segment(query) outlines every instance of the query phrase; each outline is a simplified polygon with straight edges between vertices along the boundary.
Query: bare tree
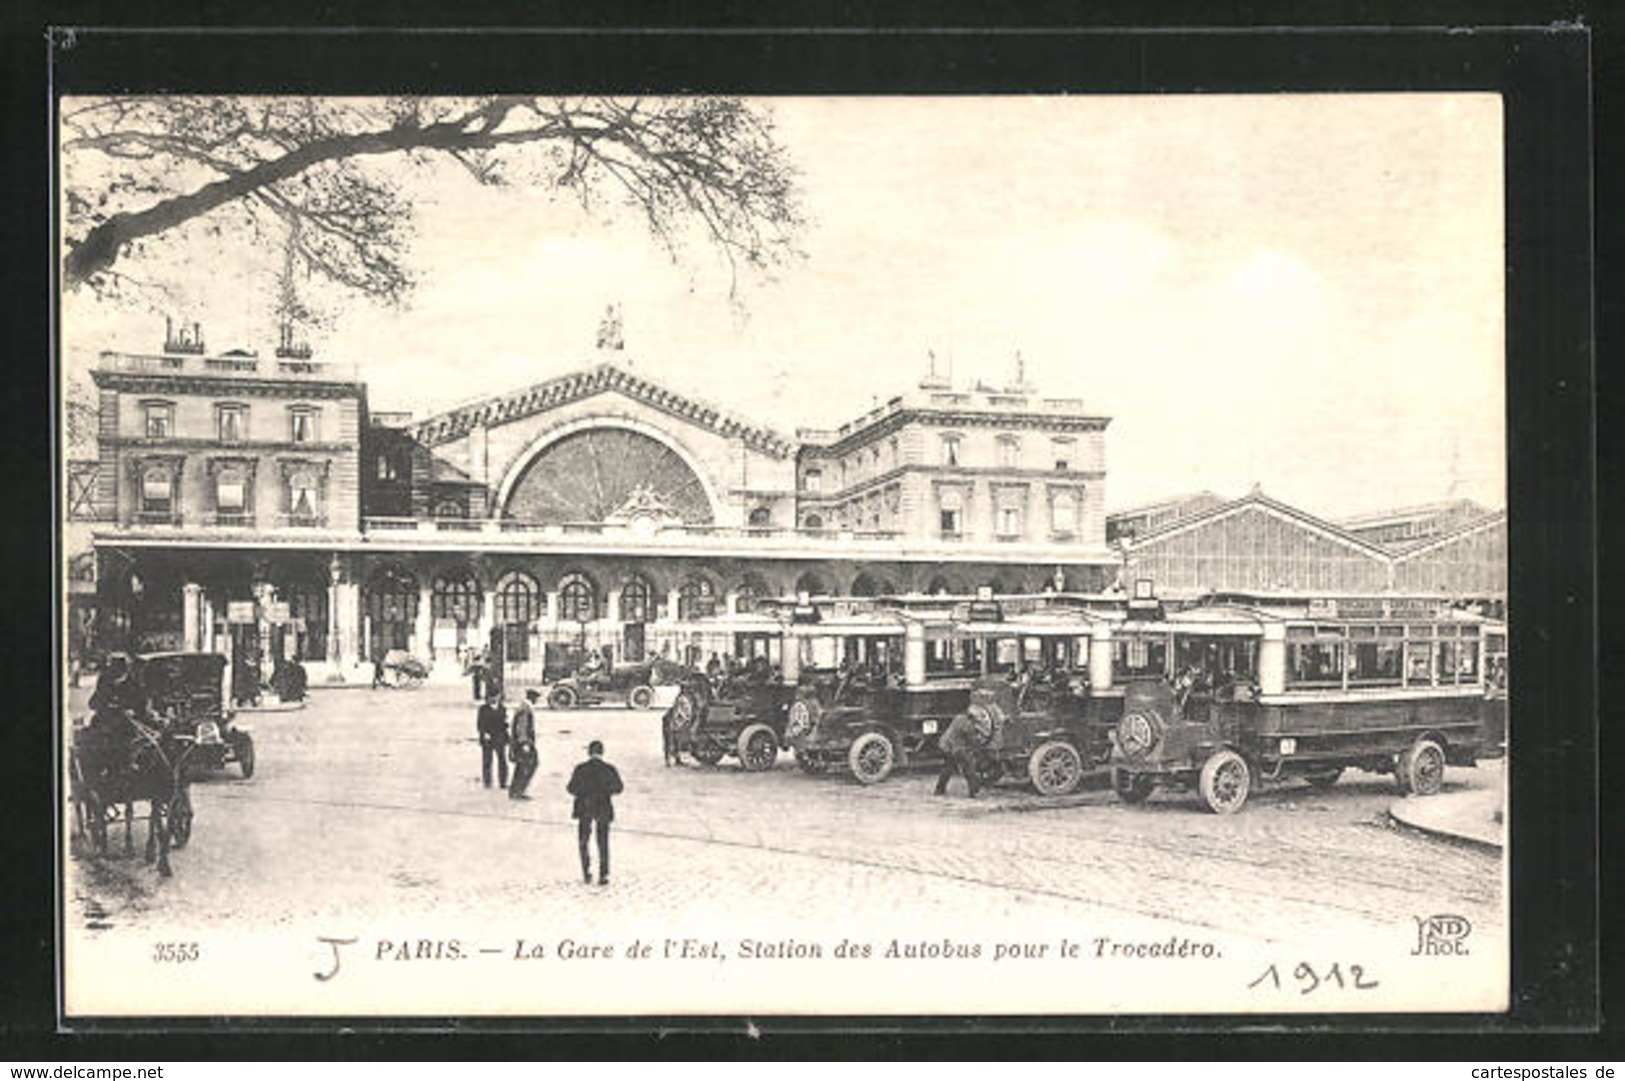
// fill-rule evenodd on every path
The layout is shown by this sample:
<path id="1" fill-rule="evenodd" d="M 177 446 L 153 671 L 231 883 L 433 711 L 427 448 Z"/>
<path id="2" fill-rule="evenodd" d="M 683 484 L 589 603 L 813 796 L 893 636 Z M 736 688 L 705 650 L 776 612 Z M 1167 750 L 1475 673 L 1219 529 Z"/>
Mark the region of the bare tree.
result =
<path id="1" fill-rule="evenodd" d="M 64 283 L 103 290 L 118 277 L 121 262 L 169 232 L 196 222 L 215 234 L 239 227 L 285 247 L 304 269 L 382 301 L 398 302 L 412 285 L 404 256 L 412 204 L 400 171 L 376 168 L 382 158 L 424 164 L 437 155 L 454 160 L 482 185 L 531 184 L 566 190 L 590 208 L 603 199 L 616 199 L 641 213 L 658 242 L 675 255 L 693 229 L 723 254 L 735 282 L 740 266 L 767 267 L 792 254 L 801 220 L 794 171 L 766 113 L 733 98 L 563 99 L 529 97 L 345 99 L 158 96 L 71 101 L 62 113 L 61 151 L 65 178 Z"/>

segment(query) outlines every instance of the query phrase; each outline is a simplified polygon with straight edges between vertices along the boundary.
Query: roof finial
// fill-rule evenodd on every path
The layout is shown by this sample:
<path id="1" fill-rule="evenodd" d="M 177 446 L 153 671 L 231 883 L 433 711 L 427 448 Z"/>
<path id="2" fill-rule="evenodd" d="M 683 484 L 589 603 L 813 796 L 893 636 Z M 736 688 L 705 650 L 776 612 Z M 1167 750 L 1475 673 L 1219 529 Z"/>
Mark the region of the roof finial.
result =
<path id="1" fill-rule="evenodd" d="M 607 305 L 598 330 L 597 348 L 602 351 L 622 351 L 624 347 L 621 310 L 618 302 Z"/>
<path id="2" fill-rule="evenodd" d="M 938 373 L 936 355 L 934 349 L 928 347 L 928 371 L 918 384 L 921 389 L 936 390 L 947 389 L 951 383 L 949 376 Z"/>

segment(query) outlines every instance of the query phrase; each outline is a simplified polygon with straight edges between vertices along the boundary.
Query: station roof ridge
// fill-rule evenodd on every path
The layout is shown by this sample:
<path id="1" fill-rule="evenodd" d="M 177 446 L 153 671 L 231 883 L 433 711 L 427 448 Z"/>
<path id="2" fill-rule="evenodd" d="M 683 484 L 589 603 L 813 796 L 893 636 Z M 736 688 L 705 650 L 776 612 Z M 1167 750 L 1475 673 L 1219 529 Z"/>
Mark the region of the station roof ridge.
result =
<path id="1" fill-rule="evenodd" d="M 432 447 L 464 436 L 477 425 L 511 421 L 605 391 L 615 391 L 657 409 L 728 436 L 741 438 L 750 446 L 782 458 L 793 454 L 796 445 L 778 432 L 743 419 L 703 399 L 671 389 L 647 377 L 606 359 L 519 389 L 483 397 L 415 423 L 412 429 L 419 442 Z"/>
<path id="2" fill-rule="evenodd" d="M 1389 549 L 1365 539 L 1334 522 L 1268 496 L 1258 487 L 1241 497 L 1188 515 L 1134 539 L 1128 547 L 1137 548 L 1166 539 L 1170 536 L 1221 520 L 1251 507 L 1258 507 L 1285 518 L 1381 559 L 1391 559 L 1394 553 Z"/>

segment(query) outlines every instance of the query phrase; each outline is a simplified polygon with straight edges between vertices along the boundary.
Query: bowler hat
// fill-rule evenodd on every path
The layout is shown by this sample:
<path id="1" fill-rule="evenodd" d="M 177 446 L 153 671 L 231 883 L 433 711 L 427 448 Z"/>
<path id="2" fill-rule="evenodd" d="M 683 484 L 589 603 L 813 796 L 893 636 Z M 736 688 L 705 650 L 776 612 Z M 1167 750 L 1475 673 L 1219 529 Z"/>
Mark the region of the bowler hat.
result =
<path id="1" fill-rule="evenodd" d="M 587 750 L 590 755 L 602 755 L 604 751 L 604 746 L 602 742 L 598 740 L 593 740 L 587 745 Z"/>

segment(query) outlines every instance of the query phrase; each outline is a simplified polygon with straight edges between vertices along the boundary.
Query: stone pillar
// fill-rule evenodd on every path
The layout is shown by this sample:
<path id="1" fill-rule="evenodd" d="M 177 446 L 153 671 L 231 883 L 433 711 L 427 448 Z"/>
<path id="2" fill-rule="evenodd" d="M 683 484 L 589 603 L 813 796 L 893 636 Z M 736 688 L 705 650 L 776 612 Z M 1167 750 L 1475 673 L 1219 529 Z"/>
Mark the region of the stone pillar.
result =
<path id="1" fill-rule="evenodd" d="M 189 651 L 202 651 L 205 647 L 202 625 L 202 588 L 198 583 L 188 582 L 183 585 L 183 649 Z"/>
<path id="2" fill-rule="evenodd" d="M 1110 624 L 1096 624 L 1091 630 L 1088 657 L 1088 679 L 1091 693 L 1099 694 L 1111 688 L 1114 676 L 1112 670 L 1113 650 Z"/>
<path id="3" fill-rule="evenodd" d="M 546 610 L 542 616 L 543 625 L 556 626 L 560 619 L 560 593 L 556 590 L 546 592 Z"/>
<path id="4" fill-rule="evenodd" d="M 681 593 L 680 588 L 673 588 L 668 591 L 667 608 L 668 618 L 673 621 L 679 620 L 681 615 L 680 605 Z"/>
<path id="5" fill-rule="evenodd" d="M 334 676 L 342 681 L 345 667 L 362 665 L 365 653 L 360 586 L 352 558 L 335 553 L 330 563 L 328 659 L 332 665 Z"/>
<path id="6" fill-rule="evenodd" d="M 433 665 L 434 655 L 432 633 L 433 624 L 432 611 L 432 583 L 426 579 L 420 579 L 419 605 L 416 615 L 412 648 L 412 654 Z"/>
<path id="7" fill-rule="evenodd" d="M 481 612 L 477 628 L 478 640 L 475 644 L 477 649 L 488 649 L 495 625 L 497 595 L 494 586 L 485 590 L 482 595 L 482 601 Z"/>
<path id="8" fill-rule="evenodd" d="M 905 684 L 909 686 L 919 686 L 925 682 L 927 662 L 927 646 L 923 626 L 911 621 L 905 629 L 903 664 Z"/>
<path id="9" fill-rule="evenodd" d="M 727 615 L 732 616 L 738 614 L 738 607 L 739 594 L 737 590 L 730 590 L 724 593 L 725 611 Z"/>
<path id="10" fill-rule="evenodd" d="M 1266 624 L 1258 658 L 1260 693 L 1266 695 L 1281 694 L 1284 690 L 1286 663 L 1285 627 L 1277 624 Z"/>

